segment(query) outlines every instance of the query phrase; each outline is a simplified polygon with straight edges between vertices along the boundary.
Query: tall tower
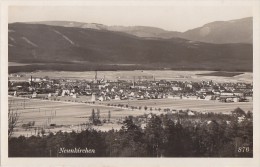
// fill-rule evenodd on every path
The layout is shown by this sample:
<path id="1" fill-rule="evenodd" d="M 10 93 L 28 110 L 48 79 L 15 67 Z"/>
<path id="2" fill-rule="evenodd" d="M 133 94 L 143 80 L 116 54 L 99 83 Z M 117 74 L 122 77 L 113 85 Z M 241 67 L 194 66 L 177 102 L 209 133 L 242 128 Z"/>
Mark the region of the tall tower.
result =
<path id="1" fill-rule="evenodd" d="M 135 75 L 134 77 L 133 84 L 133 88 L 135 88 Z"/>
<path id="2" fill-rule="evenodd" d="M 95 71 L 95 79 L 97 82 L 97 71 Z"/>
<path id="3" fill-rule="evenodd" d="M 97 94 L 93 93 L 91 99 L 92 102 L 96 101 L 96 95 Z"/>
<path id="4" fill-rule="evenodd" d="M 30 85 L 33 86 L 32 74 L 30 80 Z"/>
<path id="5" fill-rule="evenodd" d="M 97 71 L 95 70 L 94 84 L 95 83 L 97 83 Z"/>

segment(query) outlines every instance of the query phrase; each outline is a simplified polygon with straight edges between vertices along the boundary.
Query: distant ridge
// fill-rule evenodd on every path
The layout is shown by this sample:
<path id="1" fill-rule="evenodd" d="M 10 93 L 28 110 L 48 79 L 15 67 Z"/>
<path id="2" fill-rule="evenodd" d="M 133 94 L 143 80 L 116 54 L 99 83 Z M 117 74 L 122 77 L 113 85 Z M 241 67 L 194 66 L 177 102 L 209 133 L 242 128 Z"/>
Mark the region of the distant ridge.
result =
<path id="1" fill-rule="evenodd" d="M 168 39 L 178 37 L 196 41 L 221 44 L 228 43 L 252 43 L 253 37 L 253 19 L 254 18 L 250 17 L 245 18 L 227 21 L 217 21 L 205 24 L 201 27 L 195 28 L 184 32 L 170 31 L 155 27 L 141 26 L 109 26 L 101 24 L 95 23 L 86 23 L 70 21 L 51 21 L 33 22 L 28 23 L 30 24 L 42 24 L 47 25 L 68 27 L 85 28 L 110 31 L 122 32 L 126 33 L 140 37 L 151 38 L 159 38 Z"/>
<path id="2" fill-rule="evenodd" d="M 251 17 L 240 19 L 228 21 L 218 21 L 206 24 L 204 26 L 190 30 L 187 31 L 183 33 L 182 37 L 187 39 L 192 40 L 211 43 L 217 43 L 221 44 L 226 43 L 253 43 L 253 20 L 254 19 Z"/>

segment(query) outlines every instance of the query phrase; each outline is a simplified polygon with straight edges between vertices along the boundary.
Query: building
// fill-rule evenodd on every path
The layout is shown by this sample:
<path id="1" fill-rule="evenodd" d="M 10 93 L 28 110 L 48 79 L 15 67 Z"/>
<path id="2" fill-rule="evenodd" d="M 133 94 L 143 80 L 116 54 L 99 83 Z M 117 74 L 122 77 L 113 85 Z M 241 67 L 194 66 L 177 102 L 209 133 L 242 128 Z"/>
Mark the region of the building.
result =
<path id="1" fill-rule="evenodd" d="M 93 102 L 97 100 L 97 97 L 95 93 L 93 93 L 91 99 L 92 103 Z"/>
<path id="2" fill-rule="evenodd" d="M 172 89 L 174 91 L 179 91 L 183 89 L 181 87 L 173 86 Z"/>
<path id="3" fill-rule="evenodd" d="M 231 96 L 235 95 L 231 92 L 230 92 L 224 91 L 226 92 L 221 92 L 220 95 L 223 96 Z"/>
<path id="4" fill-rule="evenodd" d="M 103 101 L 107 100 L 106 96 L 102 95 L 104 96 L 100 96 L 98 99 L 99 101 Z"/>
<path id="5" fill-rule="evenodd" d="M 78 98 L 78 94 L 76 93 L 72 95 L 72 98 Z"/>
<path id="6" fill-rule="evenodd" d="M 35 92 L 33 92 L 32 97 L 32 98 L 36 98 L 37 97 L 37 93 Z"/>
<path id="7" fill-rule="evenodd" d="M 213 100 L 213 96 L 211 95 L 206 95 L 205 98 L 205 100 Z"/>

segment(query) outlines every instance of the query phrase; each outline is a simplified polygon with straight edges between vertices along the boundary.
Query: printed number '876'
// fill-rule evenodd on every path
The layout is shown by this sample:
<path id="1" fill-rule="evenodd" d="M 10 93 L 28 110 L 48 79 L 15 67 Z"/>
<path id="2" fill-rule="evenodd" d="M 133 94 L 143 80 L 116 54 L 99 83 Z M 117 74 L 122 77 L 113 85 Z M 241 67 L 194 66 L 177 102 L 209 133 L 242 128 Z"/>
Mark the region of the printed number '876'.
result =
<path id="1" fill-rule="evenodd" d="M 249 147 L 238 147 L 238 152 L 249 152 L 250 151 Z"/>

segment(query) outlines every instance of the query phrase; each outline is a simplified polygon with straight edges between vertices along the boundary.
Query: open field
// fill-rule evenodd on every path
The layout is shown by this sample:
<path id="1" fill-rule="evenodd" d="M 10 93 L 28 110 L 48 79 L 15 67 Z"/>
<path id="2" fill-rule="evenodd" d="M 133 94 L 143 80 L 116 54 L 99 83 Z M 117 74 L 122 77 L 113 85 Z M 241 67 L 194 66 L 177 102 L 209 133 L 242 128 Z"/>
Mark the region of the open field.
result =
<path id="1" fill-rule="evenodd" d="M 122 121 L 125 117 L 130 115 L 135 116 L 144 114 L 146 111 L 142 112 L 135 110 L 127 109 L 123 109 L 115 107 L 110 107 L 106 106 L 81 103 L 69 102 L 61 101 L 61 102 L 45 100 L 33 99 L 29 99 L 9 97 L 9 107 L 13 112 L 17 112 L 19 115 L 19 122 L 15 131 L 14 136 L 22 135 L 27 136 L 34 134 L 34 129 L 25 130 L 22 126 L 24 124 L 35 121 L 35 127 L 46 129 L 48 126 L 48 132 L 56 132 L 60 130 L 62 131 L 71 132 L 72 130 L 77 131 L 83 130 L 81 125 L 88 122 L 93 108 L 96 113 L 99 108 L 100 112 L 101 121 L 108 118 L 108 111 L 111 111 L 111 117 L 110 121 L 114 123 L 106 124 L 103 126 L 96 126 L 92 128 L 101 130 L 106 131 L 110 129 L 120 129 L 122 125 L 115 122 Z M 54 128 L 49 128 L 50 124 L 62 125 L 62 127 Z"/>
<path id="2" fill-rule="evenodd" d="M 31 99 L 26 99 L 9 97 L 9 105 L 11 109 L 20 113 L 20 124 L 24 124 L 35 120 L 35 126 L 41 126 L 46 124 L 46 123 L 50 124 L 65 125 L 76 125 L 81 124 L 87 122 L 94 108 L 95 112 L 99 109 L 100 111 L 101 120 L 108 118 L 108 111 L 111 111 L 111 115 L 112 119 L 119 119 L 129 115 L 141 115 L 140 111 L 132 111 L 119 108 L 99 105 L 95 105 L 82 103 L 68 102 L 61 102 L 45 100 Z"/>
<path id="3" fill-rule="evenodd" d="M 206 74 L 214 72 L 215 71 L 182 71 L 162 70 L 138 70 L 134 71 L 98 71 L 98 79 L 104 78 L 108 80 L 119 80 L 117 79 L 133 80 L 134 77 L 139 76 L 146 76 L 155 77 L 155 80 L 159 80 L 166 79 L 164 80 L 187 81 L 196 81 L 198 82 L 204 80 L 204 81 L 208 81 L 212 80 L 213 81 L 222 83 L 223 82 L 239 82 L 252 83 L 253 81 L 253 74 L 249 72 L 246 72 L 240 75 L 232 76 L 233 77 L 217 76 L 211 76 L 197 75 L 200 74 Z M 23 75 L 23 77 L 9 77 L 10 80 L 24 80 L 28 81 L 28 80 L 31 76 L 36 77 L 43 77 L 47 76 L 52 79 L 54 78 L 59 79 L 73 79 L 92 80 L 94 79 L 95 73 L 94 71 L 76 72 L 64 71 L 39 71 L 35 72 L 32 72 L 28 73 L 24 72 L 18 73 Z"/>
<path id="4" fill-rule="evenodd" d="M 238 107 L 239 107 L 246 111 L 253 109 L 253 102 L 227 103 L 222 103 L 217 101 L 195 100 L 186 100 L 160 99 L 140 100 L 118 101 L 114 101 L 96 102 L 95 104 L 83 103 L 78 98 L 73 100 L 78 102 L 73 102 L 63 101 L 66 99 L 61 99 L 62 101 L 55 101 L 35 99 L 29 99 L 13 97 L 9 97 L 9 108 L 13 111 L 19 113 L 19 122 L 17 130 L 14 134 L 15 136 L 24 135 L 29 135 L 34 133 L 33 129 L 27 131 L 21 127 L 24 124 L 35 121 L 35 127 L 45 128 L 51 124 L 62 125 L 60 128 L 49 129 L 49 131 L 56 132 L 60 130 L 69 132 L 73 130 L 78 131 L 83 128 L 81 124 L 87 123 L 91 114 L 93 108 L 96 112 L 100 110 L 101 121 L 108 118 L 108 111 L 111 111 L 111 119 L 112 123 L 94 127 L 96 129 L 104 131 L 111 129 L 120 129 L 122 125 L 116 123 L 121 121 L 127 116 L 136 116 L 150 113 L 159 114 L 164 113 L 163 109 L 167 108 L 179 110 L 182 109 L 184 110 L 189 109 L 196 111 L 207 112 L 220 112 L 226 114 Z M 112 106 L 107 106 L 107 104 L 121 104 L 128 105 L 130 108 L 123 108 Z M 142 110 L 136 109 L 132 110 L 129 106 L 142 107 Z M 144 106 L 148 106 L 148 110 L 144 110 Z M 152 107 L 153 111 L 150 111 L 150 107 Z M 158 111 L 159 107 L 163 110 Z"/>
<path id="5" fill-rule="evenodd" d="M 216 76 L 231 77 L 235 77 L 233 76 L 244 74 L 240 72 L 230 72 L 218 71 L 216 72 L 206 73 L 202 74 L 198 74 L 196 75 L 210 76 Z"/>
<path id="6" fill-rule="evenodd" d="M 12 62 L 8 62 L 8 66 L 25 66 L 30 64 L 21 63 L 13 62 Z"/>
<path id="7" fill-rule="evenodd" d="M 112 119 L 121 119 L 126 116 L 131 115 L 135 116 L 150 112 L 150 107 L 152 107 L 154 113 L 160 114 L 163 112 L 155 111 L 154 108 L 160 108 L 162 109 L 167 108 L 181 110 L 190 109 L 195 111 L 210 112 L 217 112 L 228 113 L 238 107 L 239 107 L 246 111 L 251 110 L 252 112 L 253 106 L 252 102 L 226 103 L 216 101 L 196 100 L 184 100 L 162 99 L 140 100 L 118 101 L 110 101 L 102 102 L 102 105 L 98 102 L 94 104 L 90 104 L 60 101 L 55 101 L 32 99 L 25 99 L 19 98 L 9 97 L 9 105 L 12 110 L 20 112 L 20 119 L 23 123 L 27 123 L 31 121 L 35 121 L 38 126 L 44 125 L 48 122 L 49 124 L 52 123 L 60 125 L 75 125 L 85 123 L 88 119 L 91 114 L 93 108 L 96 112 L 98 108 L 100 111 L 101 119 L 108 119 L 108 111 L 111 111 L 111 115 Z M 122 104 L 130 106 L 142 107 L 142 110 L 135 110 L 122 108 L 111 106 L 107 106 L 108 102 L 110 104 Z M 144 106 L 148 107 L 147 111 L 144 110 Z"/>
<path id="8" fill-rule="evenodd" d="M 118 104 L 122 104 L 131 106 L 135 106 L 137 107 L 142 106 L 142 107 L 146 106 L 148 107 L 147 112 L 151 106 L 154 110 L 154 108 L 160 108 L 162 109 L 167 108 L 179 110 L 184 110 L 189 109 L 194 111 L 207 112 L 214 112 L 229 113 L 238 107 L 246 111 L 250 110 L 251 112 L 253 109 L 253 103 L 251 102 L 245 102 L 229 103 L 225 103 L 217 101 L 209 100 L 189 100 L 183 99 L 179 100 L 167 99 L 152 99 L 148 100 L 139 100 L 121 101 L 117 101 L 105 102 L 103 103 Z"/>

